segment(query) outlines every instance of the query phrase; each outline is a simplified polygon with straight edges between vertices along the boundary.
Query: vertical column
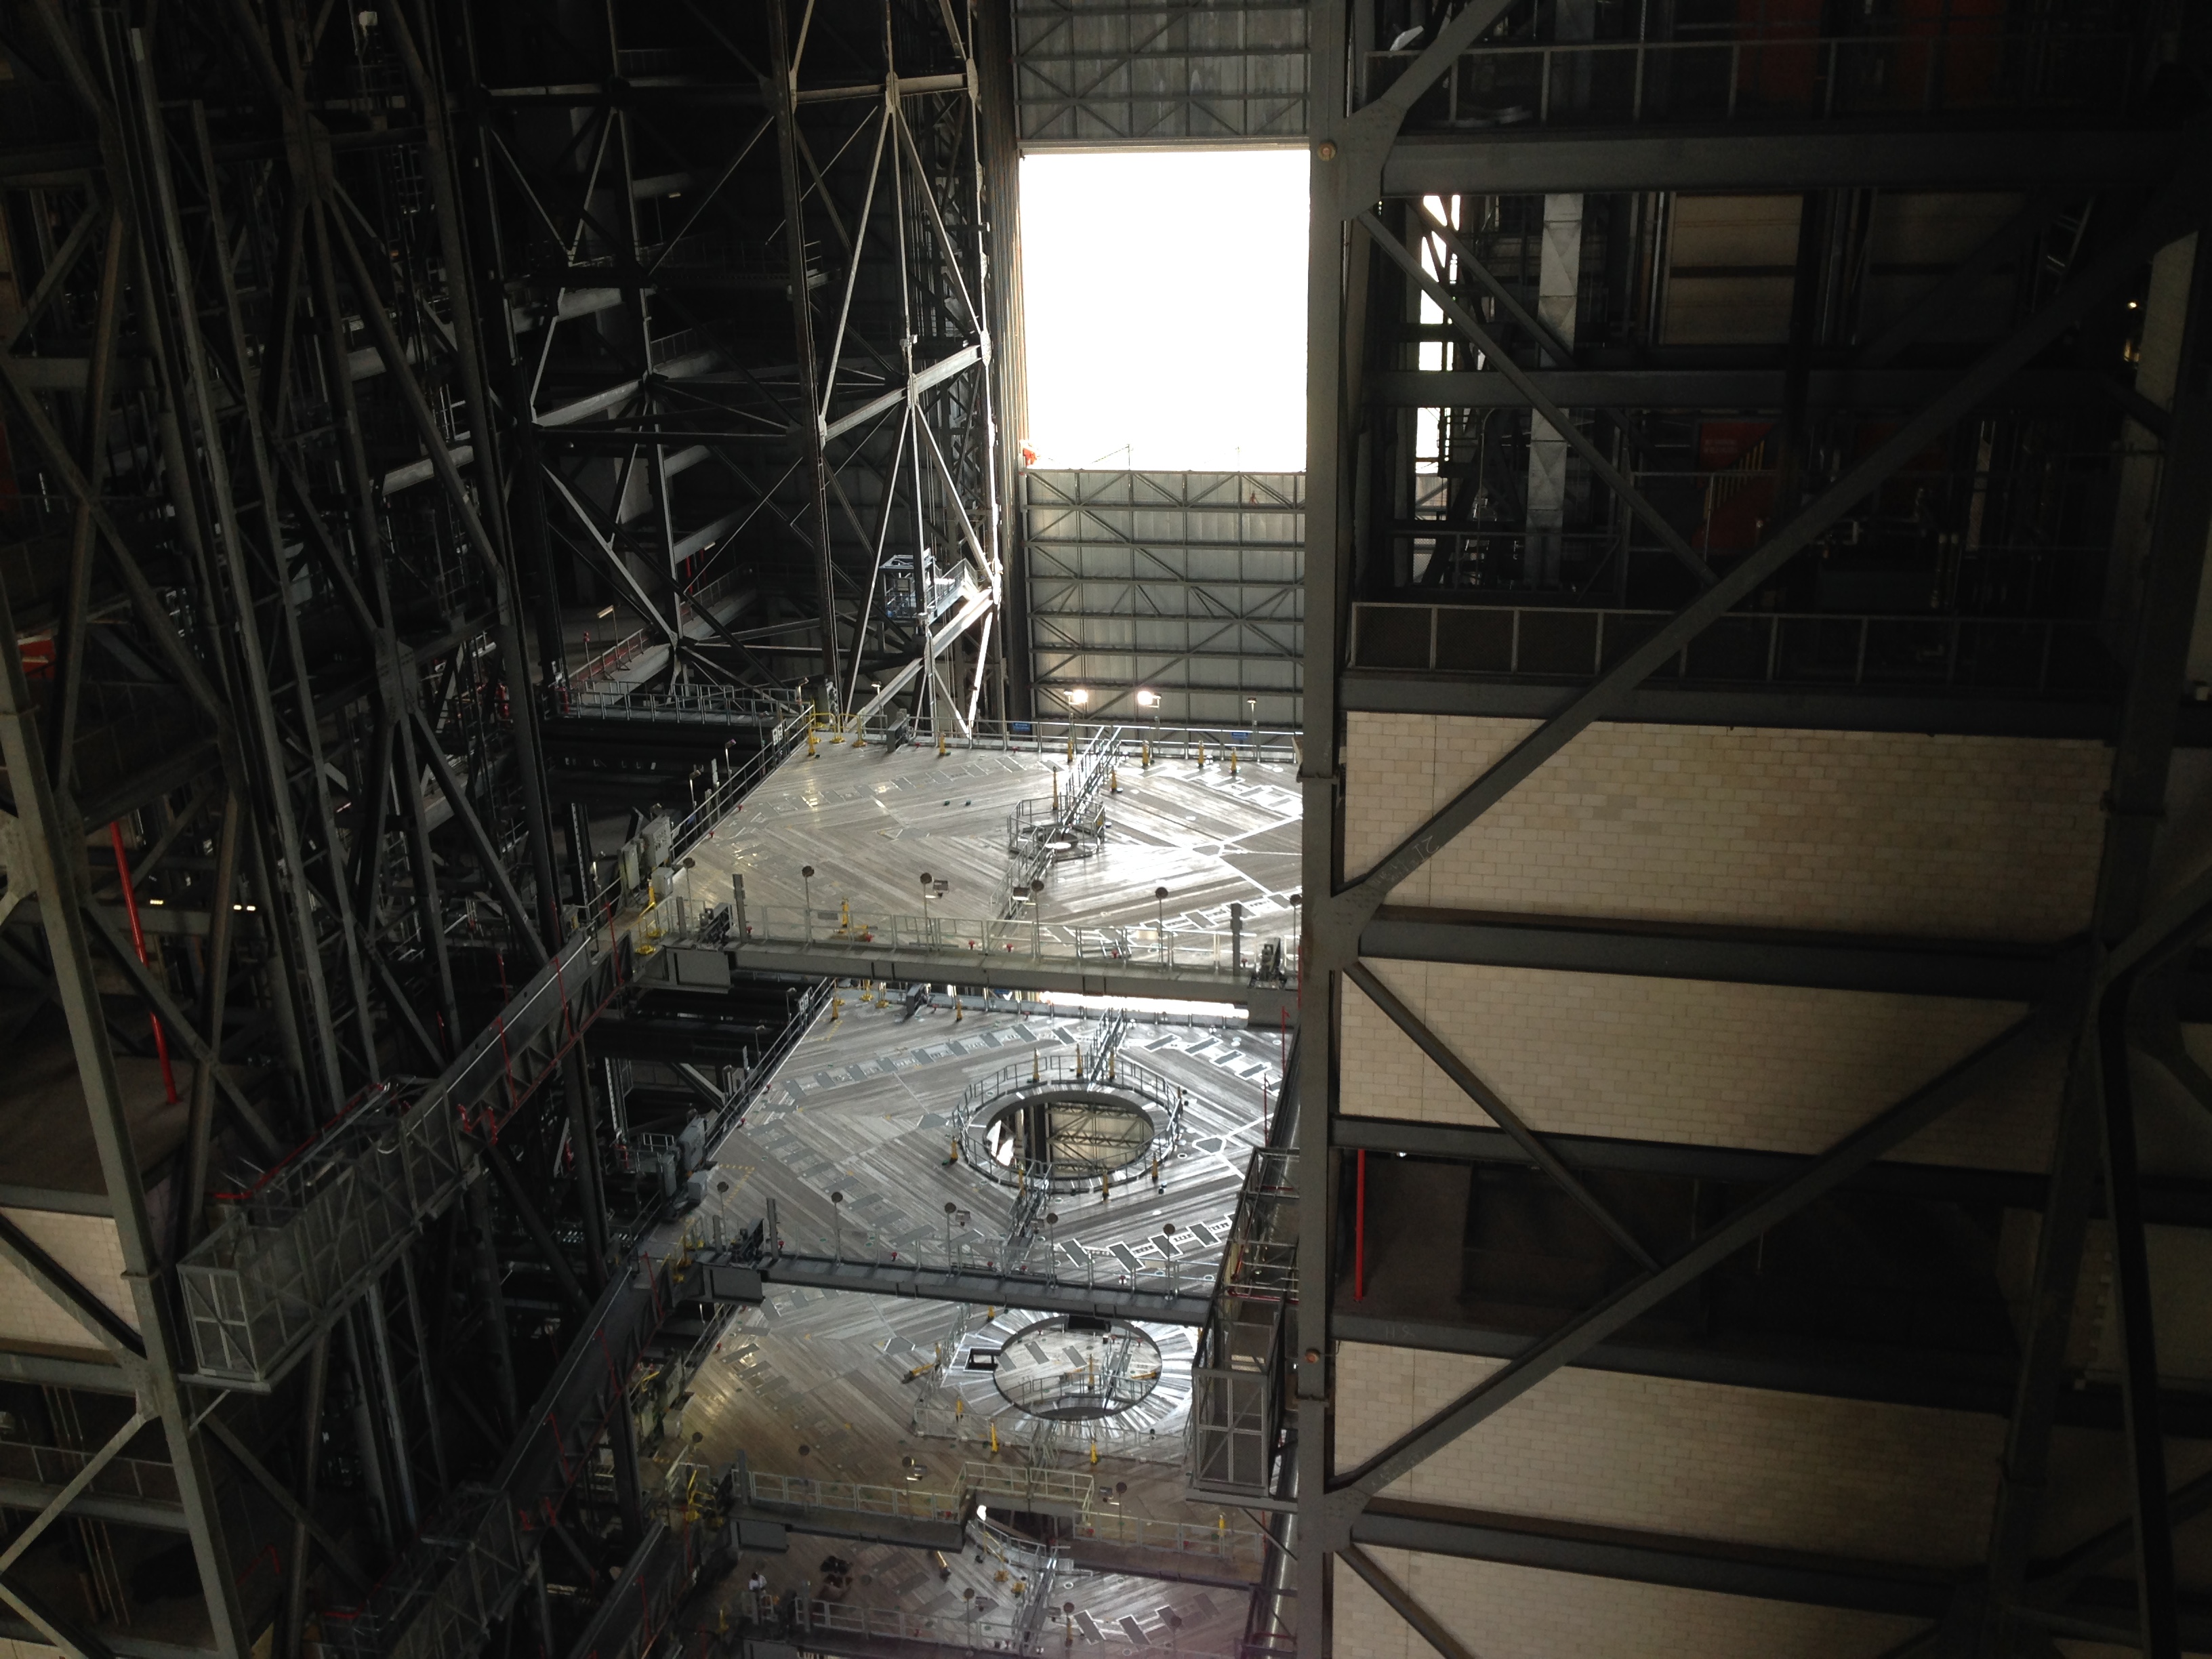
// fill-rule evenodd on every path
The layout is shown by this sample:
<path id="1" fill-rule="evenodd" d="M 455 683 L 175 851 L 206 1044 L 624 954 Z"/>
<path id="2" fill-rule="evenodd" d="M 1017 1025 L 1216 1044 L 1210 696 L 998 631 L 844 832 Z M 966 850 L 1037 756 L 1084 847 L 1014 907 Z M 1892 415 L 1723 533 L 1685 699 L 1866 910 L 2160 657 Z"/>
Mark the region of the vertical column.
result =
<path id="1" fill-rule="evenodd" d="M 994 425 L 997 441 L 999 529 L 997 545 L 1004 572 L 998 635 L 1005 678 L 1000 711 L 1004 719 L 1035 719 L 1033 647 L 1026 561 L 1024 470 L 1019 450 L 1029 429 L 1021 260 L 1013 255 L 1020 240 L 1019 137 L 1014 84 L 1012 0 L 979 0 L 975 15 L 975 65 L 980 88 L 978 146 L 988 234 L 998 253 L 985 259 L 987 316 L 991 330 Z"/>
<path id="2" fill-rule="evenodd" d="M 1526 499 L 1526 546 L 1522 581 L 1534 588 L 1553 588 L 1559 586 L 1569 449 L 1567 442 L 1540 414 L 1532 414 Z M 1538 316 L 1571 349 L 1574 345 L 1585 198 L 1577 194 L 1545 196 L 1540 234 Z M 1551 362 L 1551 354 L 1539 349 L 1541 367 L 1566 368 Z"/>
<path id="3" fill-rule="evenodd" d="M 24 672 L 12 604 L 0 582 L 0 753 L 11 781 L 53 969 L 57 995 L 65 1016 L 145 1358 L 136 1378 L 141 1407 L 160 1418 L 204 1595 L 216 1650 L 224 1659 L 245 1659 L 249 1644 L 212 1480 L 178 1373 L 184 1349 L 172 1318 L 168 1273 L 152 1234 L 142 1177 L 125 1114 L 82 908 L 87 902 L 76 859 L 64 860 L 62 850 L 82 846 L 84 825 L 64 815 L 52 789 L 37 714 Z"/>
<path id="4" fill-rule="evenodd" d="M 822 665 L 829 707 L 836 712 L 839 677 L 834 567 L 831 556 L 827 503 L 829 483 L 808 275 L 803 193 L 798 153 L 796 65 L 792 62 L 784 0 L 767 0 L 771 42 L 771 69 L 784 204 L 784 228 L 801 414 L 806 429 L 800 435 L 807 471 L 807 508 L 802 522 L 814 543 L 821 621 Z"/>
<path id="5" fill-rule="evenodd" d="M 1364 235 L 1346 216 L 1356 209 L 1346 176 L 1347 0 L 1315 0 L 1310 14 L 1310 167 L 1308 278 L 1305 735 L 1300 763 L 1305 955 L 1300 981 L 1301 1056 L 1295 1169 L 1299 1197 L 1297 1275 L 1303 1287 L 1285 1358 L 1295 1393 L 1288 1413 L 1295 1425 L 1297 1527 L 1302 1543 L 1296 1565 L 1296 1649 L 1302 1659 L 1329 1659 L 1332 1640 L 1328 1532 L 1322 1520 L 1333 1460 L 1329 1328 L 1331 1155 L 1328 1142 L 1338 1085 L 1334 1010 L 1339 971 L 1352 960 L 1333 900 L 1342 871 L 1340 682 L 1340 629 L 1350 571 L 1351 441 L 1343 420 L 1346 362 L 1347 259 L 1364 263 L 1370 255 Z"/>
<path id="6" fill-rule="evenodd" d="M 1522 578 L 1525 586 L 1555 589 L 1560 583 L 1569 449 L 1566 441 L 1542 416 L 1532 414 L 1526 498 L 1526 540 Z M 1540 235 L 1538 316 L 1570 349 L 1575 343 L 1577 287 L 1583 245 L 1585 198 L 1577 193 L 1545 196 Z M 1555 83 L 1549 90 L 1553 103 L 1587 102 L 1588 54 L 1572 58 L 1556 56 L 1542 60 Z M 1560 42 L 1589 40 L 1595 33 L 1595 0 L 1558 0 L 1553 13 L 1553 38 Z M 1549 353 L 1539 349 L 1539 367 L 1565 368 L 1572 364 L 1553 362 Z"/>

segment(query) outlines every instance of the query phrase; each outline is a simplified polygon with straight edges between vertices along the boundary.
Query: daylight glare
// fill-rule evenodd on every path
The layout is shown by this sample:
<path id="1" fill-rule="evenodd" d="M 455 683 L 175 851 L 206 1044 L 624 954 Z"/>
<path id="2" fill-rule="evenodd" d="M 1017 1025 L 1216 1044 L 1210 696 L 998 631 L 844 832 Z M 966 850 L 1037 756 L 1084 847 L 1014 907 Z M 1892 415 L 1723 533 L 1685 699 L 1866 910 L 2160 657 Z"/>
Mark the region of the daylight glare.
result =
<path id="1" fill-rule="evenodd" d="M 1305 260 L 1308 160 L 1302 149 L 1030 155 L 1021 163 L 1022 254 L 1030 412 L 1026 438 L 1040 466 L 1297 471 L 1304 466 Z"/>

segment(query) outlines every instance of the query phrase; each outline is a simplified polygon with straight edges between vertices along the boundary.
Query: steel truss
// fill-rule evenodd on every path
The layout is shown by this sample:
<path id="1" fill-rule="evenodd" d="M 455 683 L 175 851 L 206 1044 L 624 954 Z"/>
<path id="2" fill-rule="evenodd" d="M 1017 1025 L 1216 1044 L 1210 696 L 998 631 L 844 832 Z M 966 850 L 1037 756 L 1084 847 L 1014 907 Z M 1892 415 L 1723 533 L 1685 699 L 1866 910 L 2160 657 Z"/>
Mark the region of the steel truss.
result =
<path id="1" fill-rule="evenodd" d="M 613 1143 L 583 1044 L 592 1019 L 628 982 L 624 918 L 595 917 L 582 827 L 547 783 L 541 731 L 563 706 L 562 580 L 547 521 L 563 465 L 531 421 L 534 283 L 501 156 L 503 111 L 477 100 L 476 42 L 505 26 L 491 9 L 419 0 L 357 13 L 275 0 L 163 8 L 36 0 L 16 12 L 0 95 L 0 404 L 8 457 L 0 468 L 1 1047 L 27 1062 L 0 1084 L 0 1113 L 52 1112 L 72 1154 L 8 1172 L 0 1260 L 52 1304 L 47 1324 L 8 1331 L 0 1383 L 46 1443 L 7 1496 L 39 1510 L 0 1559 L 6 1630 L 87 1658 L 248 1653 L 272 1626 L 278 1656 L 374 1584 L 437 1584 L 438 1648 L 471 1648 L 489 1617 L 525 1620 L 548 1646 L 574 1635 L 509 1581 L 440 1579 L 425 1561 L 533 1568 L 532 1528 L 558 1531 L 588 1591 L 647 1541 L 623 1370 L 557 1449 L 561 1480 L 532 1490 L 521 1556 L 500 1543 L 511 1463 L 532 1398 L 573 1376 L 623 1299 L 624 1227 L 602 1190 Z M 981 246 L 973 173 L 973 109 L 923 85 L 904 114 L 906 235 L 955 238 L 973 282 Z M 912 392 L 912 428 L 995 533 L 987 398 L 959 377 Z M 204 1622 L 171 1644 L 131 1635 L 130 1566 L 180 1530 Z M 48 1588 L 70 1552 L 100 1568 L 102 1600 L 83 1617 Z M 719 406 L 665 391 L 686 377 L 640 340 L 646 408 Z M 939 332 L 951 264 L 921 255 L 916 334 Z M 57 1242 L 56 1217 L 111 1232 L 120 1274 Z M 668 617 L 684 638 L 727 625 L 722 589 Z M 927 477 L 918 508 L 941 545 L 957 491 Z M 625 1363 L 664 1322 L 665 1286 L 646 1286 L 653 1318 L 624 1318 Z M 75 1078 L 82 1108 L 24 1082 L 43 1056 Z M 876 623 L 871 650 L 907 647 L 914 629 Z M 939 197 L 967 204 L 945 230 L 931 216 Z"/>
<path id="2" fill-rule="evenodd" d="M 974 18 L 963 6 L 852 2 L 799 9 L 781 4 L 732 20 L 697 6 L 605 12 L 484 5 L 471 14 L 481 172 L 502 269 L 514 278 L 508 374 L 528 421 L 524 492 L 544 522 L 562 592 L 631 605 L 663 636 L 665 684 L 805 684 L 818 708 L 850 714 L 876 701 L 910 700 L 921 730 L 966 732 L 1002 707 L 1008 466 L 993 405 L 1006 293 L 983 249 L 993 222 Z M 710 586 L 726 597 L 696 609 L 706 627 L 686 630 L 678 606 Z"/>
<path id="3" fill-rule="evenodd" d="M 2094 1635 L 2165 1656 L 2200 1638 L 2203 1613 L 2176 1594 L 2171 1529 L 2205 1501 L 2197 1484 L 2169 1493 L 2143 1227 L 2154 1196 L 2138 1171 L 2130 1055 L 2148 1056 L 2202 1103 L 2212 1090 L 2180 1045 L 2174 1010 L 2209 921 L 2207 878 L 2167 895 L 2149 887 L 2212 504 L 2205 483 L 2208 262 L 2188 257 L 2207 210 L 2212 155 L 2195 134 L 2154 138 L 2141 120 L 2153 49 L 2136 17 L 2115 14 L 2097 44 L 2133 67 L 2054 82 L 1998 78 L 1965 98 L 1939 44 L 1867 34 L 1778 47 L 1750 25 L 1706 37 L 1630 23 L 1626 39 L 1500 0 L 1478 0 L 1437 25 L 1395 7 L 1324 0 L 1314 9 L 1304 787 L 1310 1104 L 1299 1121 L 1301 1278 L 1295 1352 L 1298 1651 L 1330 1652 L 1332 1563 L 1339 1559 L 1446 1659 L 1466 1659 L 1462 1633 L 1420 1605 L 1368 1551 L 1376 1545 L 1757 1596 L 1915 1613 L 1933 1622 L 1903 1653 L 2041 1653 L 2053 1635 Z M 2107 663 L 2067 690 L 2114 744 L 2106 832 L 2091 935 L 2036 960 L 1932 943 L 1386 908 L 1390 894 L 1596 721 L 1740 719 L 1764 725 L 2056 734 L 2023 701 L 1996 717 L 1921 713 L 1978 696 L 1971 681 L 1917 699 L 1910 727 L 1881 714 L 1881 687 L 1827 698 L 1725 691 L 1734 670 L 1698 678 L 1698 644 L 1805 590 L 1810 562 L 1870 536 L 1933 452 L 1981 490 L 1965 554 L 2051 578 L 2038 590 L 1931 583 L 1945 616 L 2056 618 L 2101 626 Z M 2000 1490 L 1986 1571 L 1964 1579 L 1384 1501 L 1384 1489 L 1568 1364 L 1705 1375 L 1638 1358 L 1620 1334 L 1637 1318 L 1844 1182 L 1907 1179 L 1887 1158 L 1907 1138 L 2039 1054 L 2061 1059 L 2067 1079 Z M 1540 1134 L 1362 960 L 1445 960 L 1593 972 L 2002 997 L 2027 1005 L 2021 1019 L 1819 1156 L 1744 1174 L 1758 1196 L 1656 1250 L 1587 1172 L 1650 1168 L 1685 1151 Z M 1400 1340 L 1323 1289 L 1340 1283 L 1340 1173 L 1368 1148 L 1528 1165 L 1617 1243 L 1626 1267 L 1611 1291 L 1545 1334 L 1436 1339 L 1505 1361 L 1468 1392 L 1356 1467 L 1340 1470 L 1332 1442 L 1336 1340 Z M 2124 1352 L 2118 1398 L 2132 1498 L 2127 1519 L 2057 1563 L 2030 1559 L 2068 1370 L 2064 1350 L 2094 1204 L 2112 1220 Z M 1771 355 L 1673 347 L 1655 325 L 1686 264 L 1669 258 L 1671 216 L 1694 191 L 1765 191 L 1802 204 Z M 1534 729 L 1370 869 L 1346 867 L 1342 757 L 1346 708 L 1527 716 Z M 1396 1024 L 1498 1126 L 1451 1133 L 1341 1118 L 1340 1016 L 1348 981 Z M 1986 234 L 1913 301 L 1877 317 L 1858 296 L 1875 188 L 2007 191 Z M 1645 605 L 1652 613 L 1584 662 L 1522 665 L 1467 623 L 1448 648 L 1441 621 L 1501 600 L 1529 612 Z M 1741 542 L 1723 543 L 1710 495 L 1680 488 L 1683 434 L 1702 420 L 1758 423 L 1769 447 L 1744 467 L 1771 503 Z M 2039 409 L 2039 376 L 2081 372 L 2081 341 L 2119 342 L 2148 291 L 2180 335 L 2171 395 L 2096 372 L 2071 410 Z M 1434 607 L 1370 661 L 1347 624 L 1422 587 L 1462 590 Z M 1804 83 L 1711 69 L 1714 49 L 1826 53 Z M 2027 485 L 2018 460 L 2080 456 L 2060 489 Z M 2116 495 L 2144 510 L 2145 540 L 2114 528 Z M 1909 142 L 1893 77 L 1916 52 Z M 1972 103 L 1977 132 L 1932 138 Z M 1985 296 L 2006 272 L 2009 310 L 1992 316 Z M 2025 24 L 2002 52 L 2044 51 Z"/>

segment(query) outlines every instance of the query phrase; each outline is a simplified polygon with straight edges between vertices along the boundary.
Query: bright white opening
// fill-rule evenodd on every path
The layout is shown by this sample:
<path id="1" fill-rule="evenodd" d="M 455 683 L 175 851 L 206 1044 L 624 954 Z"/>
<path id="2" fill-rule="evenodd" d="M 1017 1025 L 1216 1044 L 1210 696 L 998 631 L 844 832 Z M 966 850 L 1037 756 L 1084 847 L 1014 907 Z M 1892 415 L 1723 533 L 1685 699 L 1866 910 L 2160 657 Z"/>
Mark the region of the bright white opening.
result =
<path id="1" fill-rule="evenodd" d="M 1039 155 L 1021 161 L 1022 257 L 1030 410 L 1028 440 L 1039 465 L 1208 471 L 1297 471 L 1304 466 L 1307 156 L 1302 149 Z"/>

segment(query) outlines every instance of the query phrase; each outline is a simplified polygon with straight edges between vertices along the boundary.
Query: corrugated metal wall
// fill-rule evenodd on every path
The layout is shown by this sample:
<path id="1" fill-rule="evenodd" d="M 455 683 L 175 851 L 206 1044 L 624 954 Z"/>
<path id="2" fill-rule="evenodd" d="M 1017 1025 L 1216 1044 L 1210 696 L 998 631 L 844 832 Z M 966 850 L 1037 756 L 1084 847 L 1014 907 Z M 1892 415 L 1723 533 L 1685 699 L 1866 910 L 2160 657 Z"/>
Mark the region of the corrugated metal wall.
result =
<path id="1" fill-rule="evenodd" d="M 1137 690 L 1158 692 L 1162 721 L 1237 727 L 1299 724 L 1304 478 L 1302 473 L 1169 472 L 1036 470 L 1024 474 L 1024 506 L 1037 714 L 1049 720 L 1072 712 L 1069 693 L 1080 687 L 1091 694 L 1079 712 L 1099 718 L 1143 720 L 1155 712 L 1137 704 Z"/>
<path id="2" fill-rule="evenodd" d="M 1307 131 L 1307 13 L 1304 0 L 1243 0 L 1243 3 L 1122 3 L 1118 0 L 1014 0 L 1017 103 L 1024 149 L 1298 143 Z"/>

